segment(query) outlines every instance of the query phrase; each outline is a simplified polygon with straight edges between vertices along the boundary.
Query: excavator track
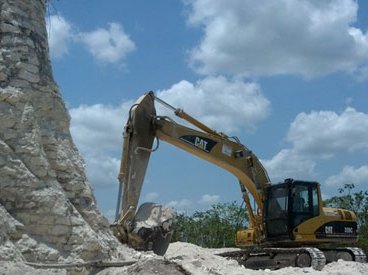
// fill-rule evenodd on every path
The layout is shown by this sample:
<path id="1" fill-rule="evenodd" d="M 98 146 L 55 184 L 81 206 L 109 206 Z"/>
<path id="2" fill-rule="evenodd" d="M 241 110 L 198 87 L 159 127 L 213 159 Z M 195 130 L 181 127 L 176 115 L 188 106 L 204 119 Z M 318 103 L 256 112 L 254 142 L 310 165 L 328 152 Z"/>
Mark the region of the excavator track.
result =
<path id="1" fill-rule="evenodd" d="M 366 263 L 367 261 L 367 257 L 363 251 L 362 249 L 355 247 L 346 247 L 348 248 L 343 248 L 349 250 L 354 256 L 354 261 L 359 262 Z"/>
<path id="2" fill-rule="evenodd" d="M 346 247 L 326 249 L 321 249 L 313 247 L 303 247 L 301 248 L 257 248 L 243 249 L 238 251 L 226 252 L 218 254 L 217 255 L 238 261 L 238 263 L 248 268 L 255 269 L 277 269 L 289 266 L 296 267 L 312 267 L 316 270 L 322 270 L 325 264 L 342 259 L 348 261 L 352 261 L 366 263 L 367 261 L 367 257 L 363 251 L 363 250 L 357 247 Z"/>
<path id="3" fill-rule="evenodd" d="M 363 251 L 363 250 L 357 247 L 340 247 L 342 248 L 326 249 L 320 249 L 324 252 L 326 259 L 326 263 L 330 263 L 331 262 L 339 260 L 337 259 L 342 259 L 348 261 L 352 261 L 366 263 L 367 261 L 367 257 Z"/>
<path id="4" fill-rule="evenodd" d="M 226 252 L 218 254 L 217 255 L 236 260 L 240 264 L 247 268 L 256 269 L 278 269 L 289 266 L 296 267 L 312 267 L 316 270 L 320 270 L 326 265 L 326 258 L 323 252 L 317 248 L 309 247 L 305 247 L 301 248 L 259 248 L 243 249 L 238 251 Z"/>

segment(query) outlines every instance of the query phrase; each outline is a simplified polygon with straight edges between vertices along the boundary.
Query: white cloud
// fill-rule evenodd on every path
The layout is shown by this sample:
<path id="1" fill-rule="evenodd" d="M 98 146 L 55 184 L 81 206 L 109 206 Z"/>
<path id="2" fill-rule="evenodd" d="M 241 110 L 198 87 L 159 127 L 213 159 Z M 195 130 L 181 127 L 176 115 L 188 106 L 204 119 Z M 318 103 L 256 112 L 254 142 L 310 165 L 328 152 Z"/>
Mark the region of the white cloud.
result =
<path id="1" fill-rule="evenodd" d="M 345 166 L 341 172 L 339 174 L 331 176 L 326 180 L 326 184 L 330 186 L 338 187 L 342 188 L 345 184 L 349 184 L 362 185 L 367 183 L 368 175 L 368 166 L 365 165 L 358 168 L 356 168 L 352 166 Z"/>
<path id="2" fill-rule="evenodd" d="M 191 200 L 187 199 L 183 199 L 181 200 L 177 200 L 171 201 L 166 204 L 167 207 L 171 207 L 175 209 L 176 211 L 181 212 L 189 211 L 193 209 L 193 203 Z"/>
<path id="3" fill-rule="evenodd" d="M 287 178 L 301 179 L 305 180 L 309 179 L 313 179 L 315 174 L 315 168 L 316 164 L 313 160 L 309 159 L 295 151 L 291 149 L 283 149 L 270 160 L 262 160 L 262 163 L 265 167 L 271 179 L 271 182 L 282 181 Z"/>
<path id="4" fill-rule="evenodd" d="M 356 111 L 354 108 L 348 107 L 341 114 L 331 111 L 323 111 L 298 114 L 290 126 L 287 137 L 287 141 L 291 143 L 292 147 L 288 149 L 283 149 L 272 158 L 268 160 L 263 160 L 262 162 L 266 168 L 271 178 L 279 180 L 286 177 L 302 178 L 304 179 L 313 178 L 315 172 L 316 160 L 330 158 L 340 153 L 350 153 L 359 150 L 367 150 L 368 148 L 368 114 Z"/>
<path id="5" fill-rule="evenodd" d="M 158 97 L 163 99 L 173 106 L 178 108 L 182 108 L 189 114 L 216 130 L 226 132 L 226 133 L 239 131 L 239 129 L 244 128 L 250 131 L 254 130 L 257 123 L 265 119 L 268 115 L 270 111 L 270 102 L 263 95 L 259 86 L 254 83 L 246 83 L 241 80 L 237 79 L 228 80 L 222 76 L 216 77 L 207 77 L 198 81 L 194 84 L 184 80 L 177 83 L 167 90 L 162 90 L 157 93 Z"/>
<path id="6" fill-rule="evenodd" d="M 100 104 L 90 105 L 92 106 L 84 105 L 69 110 L 72 119 L 71 122 L 71 131 L 75 142 L 78 148 L 85 154 L 96 153 L 107 153 L 120 151 L 122 143 L 122 138 L 123 128 L 126 122 L 128 113 L 133 101 L 127 101 L 118 106 L 113 106 Z"/>
<path id="7" fill-rule="evenodd" d="M 94 186 L 105 186 L 118 185 L 118 173 L 120 165 L 120 160 L 115 158 L 108 155 L 88 154 L 84 154 L 84 158 L 86 163 L 86 173 L 89 180 Z"/>
<path id="8" fill-rule="evenodd" d="M 204 194 L 199 201 L 200 204 L 211 205 L 212 205 L 219 202 L 220 198 L 220 196 L 218 195 L 214 195 Z"/>
<path id="9" fill-rule="evenodd" d="M 119 63 L 125 58 L 127 54 L 135 50 L 135 45 L 134 43 L 125 32 L 123 28 L 120 24 L 116 23 L 110 23 L 107 29 L 103 28 L 99 28 L 95 30 L 90 32 L 80 33 L 79 36 L 80 40 L 86 45 L 89 51 L 95 59 L 104 63 Z"/>
<path id="10" fill-rule="evenodd" d="M 300 1 L 278 0 L 268 1 L 234 0 L 227 1 L 215 0 L 188 0 L 190 10 L 188 20 L 190 24 L 202 27 L 204 35 L 199 45 L 192 50 L 190 58 L 192 66 L 198 71 L 204 74 L 221 73 L 228 73 L 246 75 L 256 75 L 298 74 L 308 78 L 340 71 L 353 72 L 361 67 L 366 67 L 368 60 L 368 34 L 353 26 L 357 19 L 358 2 L 353 0 Z"/>
<path id="11" fill-rule="evenodd" d="M 69 110 L 71 117 L 71 131 L 74 141 L 84 158 L 86 163 L 86 170 L 89 181 L 95 186 L 99 185 L 118 184 L 117 178 L 120 161 L 116 156 L 120 157 L 122 145 L 122 138 L 123 128 L 126 122 L 128 111 L 133 102 L 128 101 L 118 106 L 113 106 L 98 104 L 89 106 L 83 105 Z"/>
<path id="12" fill-rule="evenodd" d="M 52 57 L 56 58 L 60 58 L 68 54 L 71 43 L 83 43 L 94 58 L 98 61 L 104 63 L 122 63 L 128 54 L 135 50 L 135 45 L 123 28 L 123 26 L 118 23 L 109 23 L 107 28 L 100 28 L 87 32 L 78 32 L 70 22 L 61 15 L 51 15 L 47 20 L 46 18 L 50 52 Z"/>
<path id="13" fill-rule="evenodd" d="M 348 107 L 341 114 L 331 111 L 326 111 L 312 112 L 308 114 L 304 113 L 299 113 L 291 125 L 288 133 L 287 140 L 291 142 L 296 150 L 302 154 L 312 154 L 321 157 L 330 157 L 339 152 L 351 152 L 363 149 L 368 149 L 368 114 L 356 111 L 354 108 Z"/>
<path id="14" fill-rule="evenodd" d="M 60 58 L 68 54 L 68 50 L 69 44 L 73 39 L 74 35 L 72 29 L 72 25 L 65 18 L 60 15 L 51 15 L 46 20 L 49 44 L 50 52 L 51 56 L 56 58 Z"/>

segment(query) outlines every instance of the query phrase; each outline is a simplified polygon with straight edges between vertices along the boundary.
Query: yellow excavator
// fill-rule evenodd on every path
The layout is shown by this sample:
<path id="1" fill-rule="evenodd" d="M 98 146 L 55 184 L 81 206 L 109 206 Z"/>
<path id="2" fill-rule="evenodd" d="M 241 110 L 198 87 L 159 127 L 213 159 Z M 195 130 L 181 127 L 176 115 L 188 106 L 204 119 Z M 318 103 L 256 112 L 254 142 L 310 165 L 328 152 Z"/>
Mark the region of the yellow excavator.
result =
<path id="1" fill-rule="evenodd" d="M 288 266 L 306 267 L 311 266 L 319 271 L 325 264 L 340 259 L 362 262 L 366 262 L 366 256 L 362 250 L 355 246 L 357 242 L 357 218 L 354 212 L 348 210 L 323 207 L 319 182 L 315 182 L 287 179 L 282 183 L 271 184 L 267 172 L 255 154 L 245 146 L 235 137 L 230 137 L 223 133 L 215 131 L 183 111 L 182 109 L 176 108 L 156 97 L 153 92 L 148 92 L 139 98 L 137 102 L 131 107 L 125 127 L 119 180 L 120 184 L 115 222 L 111 226 L 115 235 L 123 242 L 138 250 L 152 250 L 159 255 L 164 255 L 169 245 L 175 224 L 175 213 L 173 209 L 154 203 L 144 203 L 138 209 L 138 203 L 150 154 L 157 149 L 161 140 L 169 143 L 187 152 L 214 164 L 230 172 L 237 178 L 249 219 L 249 229 L 239 230 L 236 235 L 236 244 L 241 250 L 221 254 L 221 256 L 235 259 L 248 268 L 268 268 L 275 269 Z M 179 124 L 169 117 L 156 115 L 155 102 L 159 103 L 173 111 L 175 115 L 196 128 L 190 128 Z M 156 139 L 156 148 L 152 148 Z M 250 195 L 253 199 L 251 203 Z"/>

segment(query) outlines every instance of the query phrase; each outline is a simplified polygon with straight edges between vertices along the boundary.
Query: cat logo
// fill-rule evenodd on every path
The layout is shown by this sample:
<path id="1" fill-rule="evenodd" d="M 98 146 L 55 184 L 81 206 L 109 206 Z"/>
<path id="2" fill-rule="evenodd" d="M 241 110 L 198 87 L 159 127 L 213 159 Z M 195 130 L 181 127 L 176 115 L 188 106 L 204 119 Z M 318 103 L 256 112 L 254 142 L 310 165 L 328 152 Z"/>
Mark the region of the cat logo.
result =
<path id="1" fill-rule="evenodd" d="M 194 145 L 198 148 L 204 151 L 208 152 L 207 147 L 208 142 L 201 138 L 197 137 L 195 137 Z"/>
<path id="2" fill-rule="evenodd" d="M 192 145 L 198 149 L 207 153 L 209 153 L 212 149 L 217 143 L 217 142 L 207 138 L 193 135 L 184 135 L 186 136 L 181 136 L 180 139 L 181 140 Z"/>
<path id="3" fill-rule="evenodd" d="M 333 234 L 333 226 L 325 226 L 325 233 L 328 234 Z"/>

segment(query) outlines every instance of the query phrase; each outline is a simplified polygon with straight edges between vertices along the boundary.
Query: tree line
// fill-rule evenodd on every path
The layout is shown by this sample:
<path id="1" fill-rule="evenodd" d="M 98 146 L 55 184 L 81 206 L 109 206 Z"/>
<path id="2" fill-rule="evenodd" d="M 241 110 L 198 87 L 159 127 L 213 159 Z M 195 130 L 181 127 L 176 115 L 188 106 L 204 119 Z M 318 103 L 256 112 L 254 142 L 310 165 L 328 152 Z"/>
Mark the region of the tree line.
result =
<path id="1" fill-rule="evenodd" d="M 246 212 L 242 206 L 234 201 L 230 203 L 219 203 L 211 206 L 209 210 L 195 212 L 191 215 L 181 214 L 177 215 L 177 221 L 172 241 L 181 241 L 195 244 L 200 246 L 209 248 L 228 247 L 235 247 L 235 235 L 237 230 L 241 228 L 246 228 L 248 223 L 248 218 Z M 341 208 L 354 211 L 358 218 L 358 227 L 359 239 L 358 246 L 364 249 L 368 255 L 368 191 L 362 191 L 354 192 L 355 184 L 345 184 L 343 187 L 338 189 L 339 195 L 323 200 L 324 206 L 328 207 Z"/>
<path id="2" fill-rule="evenodd" d="M 220 203 L 213 205 L 209 210 L 203 211 L 195 211 L 192 215 L 180 214 L 178 215 L 174 233 L 172 239 L 173 242 L 180 241 L 191 243 L 204 247 L 212 248 L 223 247 L 231 247 L 235 246 L 235 235 L 238 228 L 247 226 L 247 215 L 245 210 L 234 201 L 230 203 Z"/>

